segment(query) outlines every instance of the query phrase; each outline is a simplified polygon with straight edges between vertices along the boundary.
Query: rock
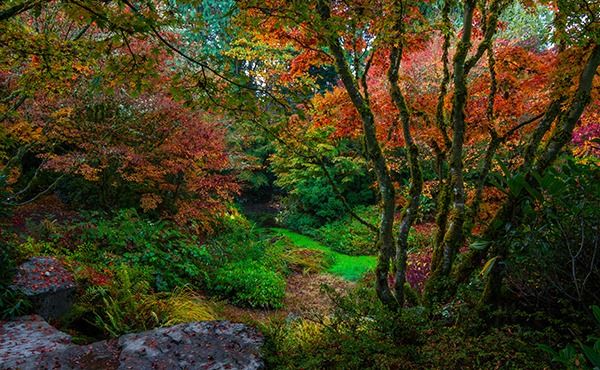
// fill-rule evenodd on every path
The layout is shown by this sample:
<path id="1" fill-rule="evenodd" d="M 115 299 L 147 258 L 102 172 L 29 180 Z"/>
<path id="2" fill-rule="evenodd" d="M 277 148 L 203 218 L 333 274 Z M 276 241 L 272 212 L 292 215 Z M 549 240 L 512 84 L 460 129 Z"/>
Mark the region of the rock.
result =
<path id="1" fill-rule="evenodd" d="M 29 260 L 18 267 L 12 288 L 20 291 L 29 298 L 33 305 L 36 312 L 46 319 L 51 319 L 58 318 L 69 310 L 73 303 L 74 299 L 76 286 L 74 280 L 73 275 L 65 269 L 59 261 L 53 258 L 45 257 L 34 257 Z"/>
<path id="2" fill-rule="evenodd" d="M 0 370 L 13 369 L 54 369 L 67 370 L 84 369 L 89 370 L 140 369 L 261 369 L 264 365 L 259 353 L 264 339 L 257 330 L 246 325 L 220 321 L 188 323 L 165 328 L 160 328 L 140 333 L 124 335 L 117 340 L 102 341 L 87 345 L 76 345 L 71 343 L 71 337 L 49 325 L 38 315 L 20 317 L 14 321 L 0 323 Z"/>
<path id="3" fill-rule="evenodd" d="M 12 321 L 4 322 L 0 323 L 0 369 L 35 369 L 40 368 L 34 363 L 45 353 L 63 350 L 71 347 L 71 337 L 49 325 L 43 318 L 37 315 L 25 316 Z"/>
<path id="4" fill-rule="evenodd" d="M 35 369 L 72 370 L 115 370 L 119 365 L 118 359 L 119 355 L 119 349 L 117 340 L 110 340 L 97 342 L 89 345 L 73 345 L 42 354 L 35 361 Z"/>
<path id="5" fill-rule="evenodd" d="M 212 321 L 181 324 L 166 328 L 162 328 L 135 334 L 130 334 L 120 337 L 119 342 L 121 349 L 119 369 L 231 369 L 259 369 L 264 366 L 260 356 L 260 348 L 263 342 L 263 337 L 257 330 L 242 324 L 231 323 L 226 321 Z"/>
<path id="6" fill-rule="evenodd" d="M 105 370 L 116 369 L 118 365 L 119 350 L 117 340 L 103 341 L 87 345 L 76 345 L 71 343 L 71 337 L 49 325 L 40 315 L 22 316 L 14 321 L 3 322 L 0 328 L 0 370 L 11 369 L 29 370 L 40 369 L 73 370 L 77 369 L 96 370 Z"/>

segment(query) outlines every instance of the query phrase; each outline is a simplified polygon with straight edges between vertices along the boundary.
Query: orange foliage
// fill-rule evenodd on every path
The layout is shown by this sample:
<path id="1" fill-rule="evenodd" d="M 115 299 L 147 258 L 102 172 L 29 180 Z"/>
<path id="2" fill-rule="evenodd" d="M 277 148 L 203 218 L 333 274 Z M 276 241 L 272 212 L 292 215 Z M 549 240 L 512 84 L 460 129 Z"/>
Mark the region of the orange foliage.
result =
<path id="1" fill-rule="evenodd" d="M 79 177 L 103 189 L 103 193 L 119 192 L 125 187 L 133 190 L 139 200 L 140 207 L 145 211 L 156 211 L 183 224 L 193 224 L 203 230 L 208 229 L 215 214 L 224 211 L 228 203 L 240 189 L 233 177 L 225 146 L 224 131 L 209 120 L 207 115 L 190 109 L 175 101 L 167 94 L 160 92 L 142 94 L 134 98 L 122 90 L 118 90 L 111 96 L 97 96 L 89 95 L 84 98 L 76 92 L 69 96 L 45 96 L 39 92 L 34 105 L 28 105 L 25 114 L 30 120 L 31 132 L 43 133 L 37 143 L 37 157 L 42 160 L 42 169 Z M 21 127 L 16 123 L 12 129 Z"/>

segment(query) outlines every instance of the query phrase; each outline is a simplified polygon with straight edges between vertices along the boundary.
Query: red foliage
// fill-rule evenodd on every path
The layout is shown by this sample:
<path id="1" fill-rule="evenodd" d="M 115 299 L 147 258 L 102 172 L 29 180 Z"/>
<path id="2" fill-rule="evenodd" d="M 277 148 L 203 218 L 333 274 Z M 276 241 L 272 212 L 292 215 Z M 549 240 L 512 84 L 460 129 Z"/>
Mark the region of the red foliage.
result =
<path id="1" fill-rule="evenodd" d="M 409 253 L 407 257 L 406 274 L 406 282 L 414 289 L 420 292 L 422 292 L 424 288 L 431 271 L 431 264 L 432 248 L 423 248 L 416 252 Z M 396 278 L 391 274 L 388 279 L 388 285 L 393 286 Z"/>
<path id="2" fill-rule="evenodd" d="M 49 151 L 39 155 L 45 161 L 43 169 L 80 176 L 103 187 L 128 184 L 136 189 L 140 200 L 140 207 L 146 211 L 158 210 L 167 215 L 172 214 L 177 222 L 185 223 L 193 219 L 206 227 L 211 214 L 224 209 L 224 205 L 239 189 L 232 176 L 226 173 L 230 168 L 225 146 L 224 131 L 208 121 L 201 113 L 190 110 L 163 93 L 143 94 L 135 99 L 122 92 L 116 92 L 114 96 L 91 101 L 78 102 L 76 97 L 66 100 L 61 100 L 59 104 L 69 106 L 68 110 L 59 110 L 43 118 L 47 137 L 57 143 L 70 146 L 70 150 L 64 153 Z"/>
<path id="3" fill-rule="evenodd" d="M 580 121 L 578 126 L 573 133 L 572 143 L 576 146 L 575 153 L 579 157 L 592 155 L 600 159 L 600 100 L 596 100 L 587 107 L 586 112 Z"/>
<path id="4" fill-rule="evenodd" d="M 415 253 L 411 253 L 408 255 L 407 264 L 406 281 L 410 284 L 412 288 L 421 292 L 422 291 L 430 273 L 431 267 L 431 262 L 432 250 L 429 248 L 424 248 Z"/>
<path id="5" fill-rule="evenodd" d="M 102 272 L 90 266 L 76 264 L 76 266 L 73 266 L 76 273 L 76 278 L 84 281 L 88 283 L 93 286 L 110 286 L 113 276 L 112 272 L 108 269 L 104 269 Z"/>

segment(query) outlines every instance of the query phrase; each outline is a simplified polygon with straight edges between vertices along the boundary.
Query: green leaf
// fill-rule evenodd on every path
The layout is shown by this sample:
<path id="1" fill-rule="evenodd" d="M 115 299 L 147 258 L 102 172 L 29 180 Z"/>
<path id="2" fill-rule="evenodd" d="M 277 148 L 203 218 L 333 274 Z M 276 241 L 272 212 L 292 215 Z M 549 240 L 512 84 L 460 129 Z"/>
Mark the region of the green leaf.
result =
<path id="1" fill-rule="evenodd" d="M 486 277 L 490 272 L 494 266 L 499 256 L 495 256 L 486 262 L 482 269 L 480 273 L 481 276 Z"/>
<path id="2" fill-rule="evenodd" d="M 502 170 L 503 173 L 506 178 L 510 178 L 511 177 L 511 173 L 507 166 L 506 165 L 503 161 L 498 160 L 498 164 Z"/>
<path id="3" fill-rule="evenodd" d="M 544 344 L 538 344 L 537 347 L 547 353 L 553 357 L 557 356 L 557 352 L 549 346 Z"/>
<path id="4" fill-rule="evenodd" d="M 489 241 L 483 240 L 479 240 L 470 244 L 469 248 L 476 250 L 484 250 L 492 243 Z"/>
<path id="5" fill-rule="evenodd" d="M 587 358 L 592 364 L 595 367 L 600 367 L 600 353 L 593 348 L 582 344 L 581 347 L 584 353 Z"/>
<path id="6" fill-rule="evenodd" d="M 600 325 L 600 307 L 596 305 L 593 305 L 592 308 L 593 313 L 599 325 Z"/>
<path id="7" fill-rule="evenodd" d="M 523 182 L 523 186 L 532 197 L 541 202 L 542 200 L 543 202 L 543 197 L 541 193 L 536 189 L 531 186 L 528 182 L 524 181 Z"/>
<path id="8" fill-rule="evenodd" d="M 510 191 L 513 195 L 519 195 L 521 191 L 525 185 L 525 179 L 523 175 L 522 174 L 518 174 L 509 179 L 508 184 Z"/>

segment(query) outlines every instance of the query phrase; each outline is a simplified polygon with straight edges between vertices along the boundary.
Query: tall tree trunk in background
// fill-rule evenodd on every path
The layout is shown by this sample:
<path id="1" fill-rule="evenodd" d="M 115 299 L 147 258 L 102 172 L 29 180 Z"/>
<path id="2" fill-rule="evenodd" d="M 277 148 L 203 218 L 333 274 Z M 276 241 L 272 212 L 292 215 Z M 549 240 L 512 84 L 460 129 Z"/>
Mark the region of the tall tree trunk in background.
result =
<path id="1" fill-rule="evenodd" d="M 397 303 L 389 287 L 388 278 L 390 264 L 395 248 L 395 241 L 393 231 L 395 208 L 395 191 L 390 173 L 380 145 L 377 139 L 374 117 L 371 109 L 367 101 L 361 94 L 357 83 L 345 59 L 343 48 L 337 35 L 334 33 L 325 35 L 328 45 L 334 58 L 337 71 L 354 106 L 357 110 L 361 118 L 363 129 L 363 137 L 365 141 L 368 156 L 376 174 L 382 204 L 381 219 L 379 227 L 378 244 L 379 251 L 376 272 L 376 289 L 379 299 L 385 304 L 391 307 L 397 307 Z M 331 16 L 329 3 L 325 0 L 319 0 L 317 4 L 317 10 L 326 30 L 332 32 L 327 27 Z"/>
<path id="2" fill-rule="evenodd" d="M 432 266 L 432 274 L 428 285 L 426 295 L 428 299 L 436 297 L 438 293 L 451 294 L 455 284 L 448 278 L 452 270 L 455 258 L 465 240 L 464 227 L 467 215 L 465 201 L 466 201 L 463 174 L 463 146 L 466 133 L 465 116 L 465 109 L 468 97 L 467 80 L 469 73 L 486 51 L 491 52 L 492 41 L 497 29 L 499 16 L 502 10 L 510 2 L 501 0 L 491 2 L 489 8 L 482 8 L 483 22 L 483 38 L 473 55 L 468 57 L 471 45 L 472 28 L 473 18 L 477 2 L 473 0 L 466 0 L 464 7 L 464 23 L 461 38 L 457 46 L 453 62 L 454 80 L 454 93 L 452 105 L 452 140 L 449 161 L 449 187 L 447 195 L 451 206 L 447 216 L 439 215 L 437 219 L 445 224 L 437 226 L 442 226 L 446 228 L 443 238 L 439 238 L 441 245 L 436 245 Z"/>
<path id="3" fill-rule="evenodd" d="M 447 220 L 447 227 L 440 245 L 435 247 L 439 253 L 436 259 L 436 265 L 432 265 L 432 272 L 430 289 L 437 290 L 436 283 L 448 275 L 457 252 L 462 242 L 463 237 L 462 230 L 465 217 L 465 196 L 463 176 L 463 146 L 465 134 L 465 114 L 464 110 L 467 100 L 468 93 L 467 88 L 465 63 L 471 44 L 472 23 L 475 6 L 475 0 L 467 0 L 464 6 L 464 24 L 462 36 L 453 60 L 454 80 L 454 94 L 452 108 L 452 143 L 449 161 L 450 175 L 449 187 L 451 200 L 451 208 Z"/>
<path id="4" fill-rule="evenodd" d="M 415 219 L 419 206 L 419 202 L 423 185 L 423 178 L 421 169 L 419 163 L 419 153 L 418 148 L 412 137 L 410 130 L 410 112 L 404 96 L 398 84 L 398 75 L 403 53 L 403 48 L 400 40 L 399 46 L 392 46 L 390 53 L 390 64 L 387 75 L 388 80 L 390 84 L 390 94 L 395 105 L 399 111 L 401 124 L 410 171 L 410 188 L 407 203 L 402 213 L 397 242 L 395 260 L 395 277 L 394 290 L 396 299 L 401 306 L 404 302 L 404 284 L 406 280 L 406 267 L 408 244 L 408 237 L 410 229 Z M 394 30 L 396 33 L 395 38 L 401 39 L 403 35 L 403 26 L 402 19 L 404 14 L 403 9 L 403 5 L 400 0 L 396 6 L 398 12 L 396 19 Z"/>

